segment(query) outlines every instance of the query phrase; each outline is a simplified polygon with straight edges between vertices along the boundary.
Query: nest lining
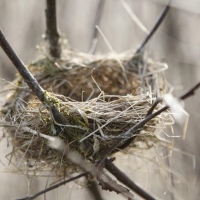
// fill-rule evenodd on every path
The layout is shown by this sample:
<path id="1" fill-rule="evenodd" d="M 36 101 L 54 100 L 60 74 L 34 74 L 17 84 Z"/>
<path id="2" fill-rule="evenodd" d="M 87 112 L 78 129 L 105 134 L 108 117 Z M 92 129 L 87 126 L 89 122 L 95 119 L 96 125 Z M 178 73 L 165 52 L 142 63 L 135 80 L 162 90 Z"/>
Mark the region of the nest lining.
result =
<path id="1" fill-rule="evenodd" d="M 89 55 L 67 50 L 65 57 L 55 62 L 49 58 L 45 57 L 29 65 L 28 68 L 36 78 L 42 87 L 46 90 L 45 95 L 45 104 L 49 106 L 56 106 L 61 114 L 64 116 L 68 123 L 64 126 L 56 122 L 51 112 L 47 111 L 45 107 L 32 93 L 19 76 L 14 82 L 17 86 L 8 99 L 2 110 L 2 118 L 1 123 L 6 129 L 13 144 L 13 155 L 17 154 L 21 154 L 26 161 L 31 160 L 36 171 L 41 168 L 53 165 L 55 171 L 62 171 L 64 167 L 69 174 L 81 169 L 80 168 L 64 158 L 62 154 L 50 148 L 47 143 L 54 136 L 58 136 L 74 150 L 80 153 L 86 159 L 91 161 L 100 160 L 103 152 L 111 146 L 124 133 L 144 118 L 156 96 L 166 92 L 166 87 L 164 77 L 158 72 L 165 69 L 165 64 L 161 63 L 156 63 L 149 59 L 143 59 L 136 57 L 133 61 L 133 68 L 127 64 L 131 57 L 127 54 L 116 55 L 102 56 Z M 159 140 L 156 135 L 156 132 L 170 122 L 171 118 L 165 112 L 158 117 L 152 119 L 133 137 L 137 138 L 130 144 L 128 148 L 133 147 L 135 141 L 146 141 L 146 138 L 154 143 Z"/>

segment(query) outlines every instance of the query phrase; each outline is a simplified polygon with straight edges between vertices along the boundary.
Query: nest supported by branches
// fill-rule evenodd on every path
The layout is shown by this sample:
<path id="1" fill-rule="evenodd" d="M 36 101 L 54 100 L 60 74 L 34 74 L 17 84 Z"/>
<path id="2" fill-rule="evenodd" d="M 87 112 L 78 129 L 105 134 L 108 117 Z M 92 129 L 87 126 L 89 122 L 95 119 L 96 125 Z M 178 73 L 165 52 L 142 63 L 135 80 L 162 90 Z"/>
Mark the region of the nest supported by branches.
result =
<path id="1" fill-rule="evenodd" d="M 131 53 L 126 53 L 119 55 L 115 55 L 111 54 L 106 56 L 84 54 L 68 50 L 66 50 L 62 59 L 53 60 L 47 57 L 43 57 L 27 67 L 45 90 L 45 103 L 43 104 L 36 98 L 20 76 L 9 87 L 14 91 L 10 93 L 6 103 L 1 110 L 1 125 L 6 129 L 13 146 L 13 150 L 10 157 L 10 161 L 16 155 L 21 157 L 17 167 L 21 168 L 24 164 L 36 171 L 48 167 L 53 167 L 57 174 L 62 174 L 64 168 L 69 175 L 81 169 L 71 162 L 59 152 L 49 147 L 48 142 L 52 137 L 56 136 L 60 138 L 72 149 L 76 151 L 80 154 L 89 162 L 95 162 L 102 159 L 106 150 L 114 144 L 127 131 L 132 127 L 145 118 L 146 114 L 157 97 L 161 96 L 167 92 L 167 90 L 164 76 L 161 72 L 167 68 L 165 64 L 152 61 L 151 59 L 139 56 L 135 56 L 130 66 L 128 62 L 131 58 Z M 118 151 L 123 148 L 134 148 L 138 140 L 144 142 L 150 147 L 156 142 L 158 142 L 157 132 L 170 122 L 171 118 L 165 111 L 162 114 L 152 119 L 141 129 L 131 136 L 133 140 L 128 144 L 121 144 L 114 152 Z M 49 107 L 56 106 L 68 124 L 61 124 L 57 122 L 54 115 L 46 109 L 47 104 Z"/>

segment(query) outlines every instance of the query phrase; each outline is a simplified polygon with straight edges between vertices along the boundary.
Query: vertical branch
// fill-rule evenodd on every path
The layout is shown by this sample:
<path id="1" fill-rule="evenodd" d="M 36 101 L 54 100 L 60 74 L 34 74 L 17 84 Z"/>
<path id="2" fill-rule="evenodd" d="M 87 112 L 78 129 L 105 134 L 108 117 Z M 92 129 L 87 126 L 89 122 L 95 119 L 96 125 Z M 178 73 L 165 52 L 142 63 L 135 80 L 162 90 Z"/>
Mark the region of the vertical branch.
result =
<path id="1" fill-rule="evenodd" d="M 98 34 L 98 30 L 97 30 L 96 26 L 99 25 L 103 10 L 105 2 L 105 0 L 99 0 L 99 2 L 97 8 L 95 19 L 93 27 L 93 31 L 92 38 L 90 43 L 89 50 L 88 52 L 92 54 L 95 52 L 98 40 L 97 38 Z"/>
<path id="2" fill-rule="evenodd" d="M 46 38 L 49 43 L 49 51 L 51 56 L 55 58 L 59 58 L 61 53 L 61 50 L 59 42 L 59 35 L 57 29 L 56 12 L 56 0 L 46 0 L 46 8 L 45 12 L 46 16 Z"/>

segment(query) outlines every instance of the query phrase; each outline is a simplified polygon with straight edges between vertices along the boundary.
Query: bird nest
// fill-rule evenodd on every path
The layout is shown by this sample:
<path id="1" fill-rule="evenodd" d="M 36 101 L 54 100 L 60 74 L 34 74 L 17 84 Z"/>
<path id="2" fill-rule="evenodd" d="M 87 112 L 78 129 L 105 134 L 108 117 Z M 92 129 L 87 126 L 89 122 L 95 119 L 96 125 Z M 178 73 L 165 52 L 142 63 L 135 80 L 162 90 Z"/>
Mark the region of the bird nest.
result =
<path id="1" fill-rule="evenodd" d="M 28 87 L 20 76 L 8 87 L 14 91 L 10 92 L 6 102 L 1 111 L 1 124 L 6 130 L 13 145 L 13 149 L 10 155 L 10 161 L 14 156 L 20 157 L 18 168 L 25 164 L 37 171 L 45 167 L 52 167 L 56 172 L 60 172 L 66 169 L 68 174 L 73 173 L 81 169 L 67 159 L 63 154 L 49 147 L 48 142 L 55 136 L 60 138 L 72 149 L 80 154 L 89 162 L 94 162 L 101 160 L 106 150 L 112 146 L 118 139 L 124 137 L 123 134 L 143 119 L 152 105 L 156 98 L 165 94 L 167 90 L 164 76 L 162 71 L 166 69 L 166 64 L 153 61 L 149 58 L 141 56 L 135 56 L 130 66 L 131 53 L 126 53 L 118 55 L 111 54 L 106 56 L 92 55 L 66 50 L 63 58 L 56 61 L 47 57 L 43 57 L 27 67 L 45 90 L 45 100 L 42 104 Z M 132 140 L 128 144 L 121 144 L 114 152 L 118 151 L 123 148 L 134 148 L 138 141 L 144 142 L 149 147 L 158 142 L 157 132 L 165 127 L 171 119 L 165 112 L 149 121 L 146 125 L 131 136 Z M 55 116 L 45 108 L 55 106 L 65 119 L 67 123 L 63 124 L 58 123 Z"/>

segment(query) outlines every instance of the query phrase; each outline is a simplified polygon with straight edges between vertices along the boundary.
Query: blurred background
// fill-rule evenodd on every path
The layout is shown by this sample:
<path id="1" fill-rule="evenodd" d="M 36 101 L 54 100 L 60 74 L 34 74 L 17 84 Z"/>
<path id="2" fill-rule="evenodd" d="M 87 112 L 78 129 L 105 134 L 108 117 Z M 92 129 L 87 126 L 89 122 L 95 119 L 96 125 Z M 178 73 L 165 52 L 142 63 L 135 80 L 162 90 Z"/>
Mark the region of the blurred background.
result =
<path id="1" fill-rule="evenodd" d="M 121 156 L 117 161 L 121 169 L 126 171 L 127 175 L 143 188 L 161 199 L 166 200 L 183 199 L 198 200 L 200 193 L 200 158 L 199 154 L 200 150 L 200 92 L 198 91 L 196 95 L 185 101 L 185 107 L 190 116 L 186 139 L 178 138 L 174 138 L 174 149 L 169 157 L 164 160 L 165 168 L 168 173 L 163 177 L 162 168 L 138 158 L 136 153 Z M 174 87 L 174 95 L 178 96 L 188 89 L 200 80 L 200 67 L 199 63 L 200 51 L 200 1 L 173 0 L 172 7 L 163 23 L 150 42 L 147 48 L 148 55 L 152 57 L 156 60 L 166 62 L 169 66 L 166 75 L 168 82 Z M 99 26 L 114 50 L 118 53 L 137 48 L 141 43 L 146 35 L 134 21 L 131 15 L 131 11 L 135 14 L 146 28 L 150 31 L 164 7 L 167 1 L 145 0 L 106 0 L 103 10 Z M 0 0 L 0 25 L 8 40 L 23 62 L 27 64 L 36 59 L 38 55 L 36 45 L 41 43 L 43 34 L 45 33 L 45 0 L 31 0 L 27 1 L 23 0 Z M 79 51 L 88 52 L 94 28 L 94 21 L 97 10 L 99 0 L 57 0 L 58 25 L 60 31 L 68 40 L 71 47 Z M 28 187 L 27 176 L 5 173 L 7 162 L 5 155 L 9 153 L 12 148 L 8 147 L 5 139 L 0 142 L 0 181 L 1 185 L 0 190 L 0 199 L 4 200 L 19 198 L 27 195 Z M 70 184 L 48 193 L 46 199 L 72 200 L 77 199 L 92 199 L 87 189 Z M 2 89 L 4 83 L 3 79 L 10 81 L 14 79 L 16 71 L 4 52 L 0 48 L 0 77 L 1 81 L 0 88 Z M 39 177 L 32 180 L 31 185 L 31 194 L 45 188 L 47 178 L 43 178 Z M 108 53 L 110 50 L 99 34 L 96 53 Z M 103 192 L 104 199 L 125 199 L 122 196 L 108 192 Z M 182 129 L 177 125 L 174 126 L 175 135 L 182 135 Z M 5 94 L 1 92 L 0 104 L 2 105 L 5 99 Z M 160 152 L 150 151 L 146 154 L 160 156 Z M 170 152 L 167 148 L 162 151 L 163 157 Z M 36 200 L 45 199 L 43 195 Z"/>

